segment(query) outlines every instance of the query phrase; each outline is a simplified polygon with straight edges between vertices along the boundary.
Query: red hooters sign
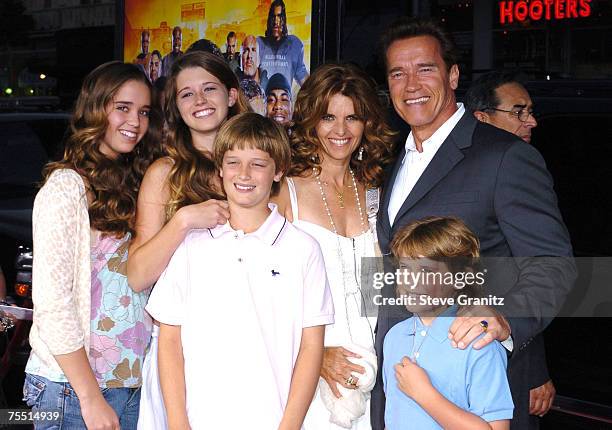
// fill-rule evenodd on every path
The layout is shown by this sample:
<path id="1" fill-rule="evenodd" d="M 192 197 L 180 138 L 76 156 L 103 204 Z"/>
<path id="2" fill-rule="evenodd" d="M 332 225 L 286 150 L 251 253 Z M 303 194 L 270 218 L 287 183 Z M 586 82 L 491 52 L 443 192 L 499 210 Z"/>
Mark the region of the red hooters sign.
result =
<path id="1" fill-rule="evenodd" d="M 554 20 L 576 18 L 583 18 L 591 15 L 591 0 L 519 0 L 511 1 L 500 1 L 499 5 L 500 15 L 500 23 L 503 24 L 511 23 L 515 20 L 522 21 L 529 19 L 533 21 L 544 20 Z"/>

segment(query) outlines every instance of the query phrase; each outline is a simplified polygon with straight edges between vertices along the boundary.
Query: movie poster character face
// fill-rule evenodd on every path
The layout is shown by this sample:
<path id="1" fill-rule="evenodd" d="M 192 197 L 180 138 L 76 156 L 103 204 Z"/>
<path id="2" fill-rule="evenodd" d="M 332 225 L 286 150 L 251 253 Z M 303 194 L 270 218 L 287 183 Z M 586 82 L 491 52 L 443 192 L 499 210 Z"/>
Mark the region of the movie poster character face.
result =
<path id="1" fill-rule="evenodd" d="M 282 74 L 278 73 L 270 77 L 266 89 L 266 107 L 267 109 L 266 116 L 283 125 L 288 125 L 292 119 L 292 104 L 291 87 L 284 76 Z"/>
<path id="2" fill-rule="evenodd" d="M 236 47 L 237 39 L 234 33 L 233 32 L 228 36 L 227 41 L 226 53 L 230 60 L 235 55 L 236 51 Z"/>
<path id="3" fill-rule="evenodd" d="M 151 54 L 149 66 L 149 77 L 151 82 L 153 83 L 160 77 L 161 73 L 161 61 L 162 61 L 160 52 L 158 50 L 154 50 Z"/>
<path id="4" fill-rule="evenodd" d="M 147 55 L 149 51 L 150 41 L 150 35 L 149 31 L 145 30 L 141 32 L 141 53 L 145 55 Z"/>
<path id="5" fill-rule="evenodd" d="M 288 34 L 286 22 L 287 21 L 286 16 L 285 3 L 281 0 L 276 0 L 272 2 L 269 11 L 265 36 L 268 37 L 272 37 L 274 40 L 279 41 Z"/>
<path id="6" fill-rule="evenodd" d="M 172 51 L 176 54 L 180 53 L 181 52 L 182 40 L 182 31 L 180 27 L 176 26 L 173 30 L 172 35 Z"/>
<path id="7" fill-rule="evenodd" d="M 243 76 L 246 78 L 258 80 L 258 72 L 259 62 L 258 47 L 256 38 L 252 35 L 248 35 L 244 40 L 242 46 L 242 52 L 241 56 Z"/>

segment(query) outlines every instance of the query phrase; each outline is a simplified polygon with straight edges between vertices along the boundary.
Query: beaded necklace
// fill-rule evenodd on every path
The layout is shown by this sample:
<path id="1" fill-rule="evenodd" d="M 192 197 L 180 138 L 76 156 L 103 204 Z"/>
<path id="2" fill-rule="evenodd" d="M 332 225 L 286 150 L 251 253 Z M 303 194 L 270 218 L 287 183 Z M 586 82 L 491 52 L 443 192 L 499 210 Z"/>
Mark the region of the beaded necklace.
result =
<path id="1" fill-rule="evenodd" d="M 315 179 L 319 188 L 325 209 L 331 224 L 332 230 L 336 235 L 338 234 L 336 226 L 332 216 L 331 211 L 327 202 L 327 198 L 323 188 L 322 183 L 318 174 L 313 170 L 315 174 Z M 362 233 L 366 231 L 365 227 L 363 211 L 361 205 L 360 201 L 356 182 L 354 172 L 349 167 L 349 171 L 352 181 L 353 187 L 361 224 Z M 343 207 L 343 201 L 341 206 Z"/>
<path id="2" fill-rule="evenodd" d="M 364 300 L 359 283 L 356 275 L 357 291 L 347 291 L 345 276 L 346 270 L 342 251 L 342 247 L 336 225 L 333 218 L 321 180 L 315 169 L 313 169 L 315 180 L 319 188 L 324 207 L 328 216 L 332 230 L 336 237 L 338 247 L 337 250 L 341 264 L 343 284 L 344 299 L 346 323 L 351 341 L 354 341 L 350 324 L 347 300 L 349 296 L 355 297 L 356 292 L 360 294 L 361 300 Z M 349 167 L 349 172 L 351 177 L 356 201 L 359 215 L 362 233 L 364 233 L 368 230 L 365 226 L 363 210 L 360 201 L 354 172 Z M 372 338 L 372 346 L 374 343 L 374 337 L 372 328 L 369 321 L 366 316 L 366 318 Z"/>

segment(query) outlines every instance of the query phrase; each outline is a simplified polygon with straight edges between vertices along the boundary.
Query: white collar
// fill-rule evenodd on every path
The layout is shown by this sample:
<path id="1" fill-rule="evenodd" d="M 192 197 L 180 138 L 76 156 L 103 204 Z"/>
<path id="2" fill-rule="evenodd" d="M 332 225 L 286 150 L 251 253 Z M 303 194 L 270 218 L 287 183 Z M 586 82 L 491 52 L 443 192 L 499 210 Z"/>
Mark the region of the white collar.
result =
<path id="1" fill-rule="evenodd" d="M 422 145 L 424 152 L 429 152 L 428 149 L 438 149 L 450 134 L 465 112 L 465 109 L 463 103 L 457 103 L 457 111 L 450 117 L 433 133 L 431 137 L 423 141 Z M 406 156 L 411 151 L 416 151 L 416 146 L 412 130 L 406 140 L 405 146 Z"/>
<path id="2" fill-rule="evenodd" d="M 271 212 L 262 225 L 255 231 L 251 233 L 245 234 L 243 230 L 234 230 L 230 225 L 229 221 L 212 229 L 208 229 L 211 236 L 216 239 L 226 234 L 231 233 L 239 237 L 248 236 L 253 236 L 270 245 L 271 246 L 275 244 L 286 224 L 287 220 L 278 213 L 277 205 L 273 203 L 268 203 L 268 207 L 271 211 Z"/>

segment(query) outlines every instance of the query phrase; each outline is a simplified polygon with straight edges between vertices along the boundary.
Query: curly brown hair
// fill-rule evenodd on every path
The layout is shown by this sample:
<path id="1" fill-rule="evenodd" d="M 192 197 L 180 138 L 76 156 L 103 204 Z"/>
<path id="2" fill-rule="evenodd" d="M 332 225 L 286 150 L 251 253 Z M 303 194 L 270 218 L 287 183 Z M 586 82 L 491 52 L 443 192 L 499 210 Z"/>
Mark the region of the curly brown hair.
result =
<path id="1" fill-rule="evenodd" d="M 209 199 L 224 199 L 223 195 L 216 188 L 215 182 L 218 172 L 213 161 L 194 146 L 190 130 L 181 117 L 177 104 L 177 78 L 180 72 L 189 68 L 202 68 L 214 76 L 225 86 L 228 91 L 233 88 L 239 93 L 235 104 L 228 110 L 228 119 L 239 113 L 250 111 L 249 105 L 244 95 L 240 92 L 238 79 L 223 58 L 207 52 L 195 51 L 183 55 L 176 60 L 172 67 L 165 90 L 164 111 L 168 128 L 166 144 L 166 152 L 173 162 L 168 178 L 170 197 L 166 207 L 166 219 L 169 220 L 181 207 L 205 201 Z"/>
<path id="2" fill-rule="evenodd" d="M 141 82 L 152 92 L 152 88 L 147 76 L 135 65 L 114 61 L 100 65 L 85 77 L 70 123 L 69 134 L 62 160 L 48 164 L 42 173 L 46 181 L 54 170 L 66 168 L 73 169 L 84 178 L 86 186 L 93 195 L 93 201 L 89 206 L 90 225 L 103 233 L 118 236 L 133 233 L 138 192 L 141 181 L 147 168 L 161 153 L 161 117 L 158 111 L 151 109 L 148 128 L 146 133 L 133 151 L 120 155 L 115 159 L 110 159 L 100 151 L 100 145 L 108 126 L 108 106 L 123 85 L 131 81 Z"/>
<path id="3" fill-rule="evenodd" d="M 356 66 L 349 64 L 325 64 L 316 69 L 306 81 L 297 94 L 291 129 L 292 167 L 288 176 L 309 176 L 315 168 L 320 173 L 320 143 L 316 134 L 315 127 L 326 113 L 331 98 L 338 93 L 352 99 L 356 115 L 364 122 L 364 131 L 361 143 L 363 147 L 363 159 L 358 161 L 358 150 L 351 155 L 350 166 L 353 170 L 357 179 L 368 187 L 377 187 L 382 184 L 384 169 L 391 160 L 393 143 L 395 134 L 386 123 L 383 114 L 384 110 L 377 96 L 373 82 L 369 76 Z"/>

